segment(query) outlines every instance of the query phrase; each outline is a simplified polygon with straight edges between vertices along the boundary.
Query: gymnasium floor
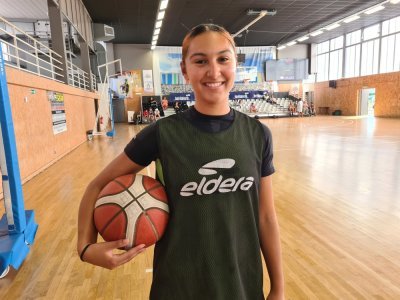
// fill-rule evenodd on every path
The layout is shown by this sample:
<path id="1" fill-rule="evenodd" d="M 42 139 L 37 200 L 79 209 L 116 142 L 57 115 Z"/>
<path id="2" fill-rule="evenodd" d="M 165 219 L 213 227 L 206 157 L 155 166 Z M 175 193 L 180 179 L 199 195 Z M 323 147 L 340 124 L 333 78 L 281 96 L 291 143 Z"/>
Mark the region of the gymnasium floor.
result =
<path id="1" fill-rule="evenodd" d="M 269 126 L 273 133 L 276 172 L 273 176 L 275 198 L 281 233 L 287 299 L 400 299 L 400 293 L 400 127 L 400 119 L 319 116 L 303 118 L 261 120 Z M 114 139 L 100 138 L 87 142 L 24 185 L 25 209 L 34 209 L 39 228 L 33 248 L 18 272 L 12 270 L 0 283 L 0 299 L 128 299 L 143 300 L 147 299 L 151 282 L 152 248 L 130 263 L 112 271 L 105 270 L 80 262 L 75 249 L 77 234 L 77 212 L 80 199 L 87 183 L 114 157 L 121 152 L 125 145 L 141 126 L 127 125 L 116 126 L 117 134 Z M 268 290 L 267 279 L 264 290 Z"/>

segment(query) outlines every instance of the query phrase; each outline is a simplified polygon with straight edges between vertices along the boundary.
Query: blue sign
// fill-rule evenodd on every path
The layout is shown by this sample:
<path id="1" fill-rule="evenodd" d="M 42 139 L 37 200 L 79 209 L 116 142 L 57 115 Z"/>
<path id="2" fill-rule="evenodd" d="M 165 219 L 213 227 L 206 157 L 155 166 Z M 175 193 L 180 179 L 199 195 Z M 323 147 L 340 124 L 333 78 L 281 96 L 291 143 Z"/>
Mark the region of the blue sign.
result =
<path id="1" fill-rule="evenodd" d="M 261 99 L 264 97 L 264 91 L 238 91 L 236 92 L 230 92 L 229 97 L 229 99 L 233 100 L 240 99 L 252 99 L 256 98 Z"/>
<path id="2" fill-rule="evenodd" d="M 192 93 L 171 93 L 169 97 L 170 97 L 169 101 L 171 102 L 180 101 L 194 101 L 194 94 Z"/>

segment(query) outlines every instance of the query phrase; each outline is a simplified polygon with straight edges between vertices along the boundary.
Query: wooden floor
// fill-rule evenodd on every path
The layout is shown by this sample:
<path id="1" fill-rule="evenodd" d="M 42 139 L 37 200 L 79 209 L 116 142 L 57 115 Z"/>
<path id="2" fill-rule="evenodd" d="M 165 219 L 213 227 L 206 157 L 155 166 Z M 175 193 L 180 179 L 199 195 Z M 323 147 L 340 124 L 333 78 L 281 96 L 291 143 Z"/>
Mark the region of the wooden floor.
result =
<path id="1" fill-rule="evenodd" d="M 271 128 L 274 139 L 275 161 L 276 172 L 273 176 L 275 198 L 281 231 L 287 299 L 400 299 L 400 119 L 388 119 L 320 116 L 309 118 L 275 119 L 262 120 Z M 117 136 L 113 140 L 106 138 L 97 138 L 93 141 L 85 143 L 54 165 L 25 184 L 23 188 L 26 209 L 34 209 L 39 227 L 35 242 L 29 255 L 18 271 L 12 270 L 0 283 L 0 299 L 147 299 L 151 282 L 152 248 L 130 263 L 112 272 L 80 262 L 75 250 L 77 227 L 77 212 L 80 199 L 86 185 L 110 160 L 123 150 L 125 145 L 140 127 L 132 125 L 117 125 Z M 268 280 L 265 280 L 265 290 L 268 290 Z"/>

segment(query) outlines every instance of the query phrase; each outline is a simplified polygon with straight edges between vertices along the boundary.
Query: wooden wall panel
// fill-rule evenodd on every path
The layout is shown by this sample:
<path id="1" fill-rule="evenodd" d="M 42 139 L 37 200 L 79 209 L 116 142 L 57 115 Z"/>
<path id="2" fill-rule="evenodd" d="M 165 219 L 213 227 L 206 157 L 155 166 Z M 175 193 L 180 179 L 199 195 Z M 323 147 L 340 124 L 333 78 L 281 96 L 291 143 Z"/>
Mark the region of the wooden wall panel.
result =
<path id="1" fill-rule="evenodd" d="M 342 115 L 356 115 L 358 110 L 358 93 L 363 88 L 375 88 L 376 97 L 375 102 L 375 116 L 380 117 L 400 117 L 400 72 L 393 72 L 395 73 L 390 73 L 344 79 L 337 80 L 337 88 L 335 89 L 328 87 L 328 81 L 316 83 L 314 88 L 315 92 L 315 104 L 317 108 L 323 106 L 330 107 L 330 111 L 338 109 L 342 110 Z"/>
<path id="2" fill-rule="evenodd" d="M 81 144 L 86 141 L 86 131 L 92 128 L 95 120 L 94 99 L 98 96 L 91 92 L 85 91 L 41 77 L 11 68 L 6 67 L 6 72 L 16 140 L 21 178 L 22 182 L 25 182 L 59 159 L 67 154 Z M 64 94 L 64 102 L 66 114 L 67 127 L 67 131 L 54 135 L 52 127 L 51 106 L 47 96 L 47 91 L 56 91 Z M 35 90 L 35 94 L 30 93 L 33 88 Z M 0 186 L 0 194 L 2 190 Z"/>

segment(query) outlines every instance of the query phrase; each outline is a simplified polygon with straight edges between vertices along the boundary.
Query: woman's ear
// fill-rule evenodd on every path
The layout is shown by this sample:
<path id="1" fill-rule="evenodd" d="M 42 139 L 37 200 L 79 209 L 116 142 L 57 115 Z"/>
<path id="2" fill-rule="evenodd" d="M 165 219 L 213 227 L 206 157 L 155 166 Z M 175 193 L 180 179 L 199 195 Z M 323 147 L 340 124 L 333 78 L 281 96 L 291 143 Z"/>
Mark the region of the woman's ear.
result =
<path id="1" fill-rule="evenodd" d="M 184 77 L 187 84 L 189 83 L 189 79 L 186 71 L 186 67 L 184 62 L 182 60 L 180 63 L 181 71 Z"/>

